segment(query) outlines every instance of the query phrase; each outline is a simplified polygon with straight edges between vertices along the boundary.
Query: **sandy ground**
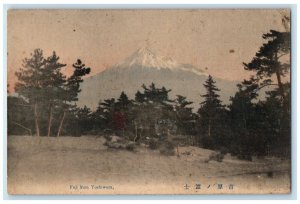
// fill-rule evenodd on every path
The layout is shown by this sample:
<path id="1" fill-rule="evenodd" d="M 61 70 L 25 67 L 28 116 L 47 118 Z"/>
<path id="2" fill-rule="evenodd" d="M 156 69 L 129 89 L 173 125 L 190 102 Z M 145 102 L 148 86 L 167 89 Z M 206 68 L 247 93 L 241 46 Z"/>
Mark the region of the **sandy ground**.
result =
<path id="1" fill-rule="evenodd" d="M 290 161 L 286 161 L 276 158 L 254 159 L 254 161 L 243 161 L 227 155 L 222 162 L 211 161 L 205 163 L 212 151 L 195 147 L 179 147 L 180 157 L 174 156 L 163 156 L 156 150 L 151 150 L 145 147 L 139 147 L 136 153 L 124 150 L 112 150 L 103 145 L 105 139 L 101 137 L 86 136 L 82 137 L 64 137 L 56 138 L 20 136 L 8 136 L 8 194 L 15 194 L 241 194 L 290 193 Z M 273 175 L 267 175 L 268 171 L 274 171 Z M 191 152 L 190 156 L 183 153 L 187 151 Z"/>

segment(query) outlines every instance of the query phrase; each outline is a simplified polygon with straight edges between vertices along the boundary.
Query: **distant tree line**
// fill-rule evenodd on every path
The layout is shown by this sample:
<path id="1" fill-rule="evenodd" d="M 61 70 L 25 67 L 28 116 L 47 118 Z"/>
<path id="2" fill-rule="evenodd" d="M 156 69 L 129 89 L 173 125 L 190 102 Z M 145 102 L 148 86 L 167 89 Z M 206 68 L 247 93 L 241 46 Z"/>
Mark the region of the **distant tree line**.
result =
<path id="1" fill-rule="evenodd" d="M 168 94 L 172 91 L 164 87 L 158 87 L 153 83 L 147 86 L 143 84 L 142 89 L 137 91 L 134 99 L 129 99 L 125 92 L 121 92 L 119 98 L 104 99 L 100 101 L 96 110 L 92 111 L 87 107 L 78 107 L 76 103 L 80 89 L 80 83 L 84 81 L 82 77 L 90 73 L 90 68 L 86 67 L 80 59 L 73 64 L 73 74 L 67 78 L 60 70 L 67 65 L 59 63 L 59 58 L 54 51 L 49 58 L 44 58 L 42 50 L 36 49 L 30 58 L 24 60 L 23 67 L 16 74 L 18 81 L 15 88 L 20 97 L 8 96 L 8 135 L 22 135 L 51 136 L 70 135 L 74 136 L 115 134 L 134 142 L 140 142 L 154 138 L 165 140 L 174 135 L 179 135 L 189 141 L 186 145 L 193 145 L 235 154 L 242 158 L 246 158 L 252 155 L 278 155 L 289 157 L 291 145 L 291 100 L 290 82 L 285 80 L 285 76 L 290 73 L 290 62 L 281 59 L 290 55 L 290 33 L 271 30 L 269 33 L 262 35 L 266 42 L 260 48 L 252 60 L 248 63 L 244 63 L 245 70 L 253 71 L 254 75 L 237 85 L 238 91 L 230 98 L 231 103 L 227 106 L 222 103 L 219 95 L 220 89 L 210 75 L 203 85 L 207 91 L 198 97 L 203 99 L 198 110 L 193 112 L 190 106 L 193 102 L 188 100 L 185 96 L 177 95 L 175 99 L 170 99 Z M 266 96 L 264 100 L 259 100 L 259 95 L 265 86 L 275 86 L 271 91 L 264 91 Z"/>

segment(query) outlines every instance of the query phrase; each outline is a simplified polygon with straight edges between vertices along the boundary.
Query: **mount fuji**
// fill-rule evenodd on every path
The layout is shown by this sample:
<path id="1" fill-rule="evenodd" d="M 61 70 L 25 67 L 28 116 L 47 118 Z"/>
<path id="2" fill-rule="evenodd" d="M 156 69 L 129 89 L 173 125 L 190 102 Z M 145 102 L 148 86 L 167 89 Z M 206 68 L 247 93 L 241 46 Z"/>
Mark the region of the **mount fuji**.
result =
<path id="1" fill-rule="evenodd" d="M 142 91 L 142 84 L 149 85 L 153 82 L 158 87 L 165 87 L 172 90 L 169 94 L 171 99 L 175 99 L 176 95 L 182 95 L 187 97 L 187 100 L 195 102 L 191 105 L 195 110 L 199 107 L 199 103 L 203 100 L 200 96 L 206 92 L 203 85 L 208 76 L 204 71 L 188 64 L 181 64 L 168 57 L 159 56 L 157 55 L 147 48 L 141 48 L 119 63 L 93 76 L 86 78 L 81 85 L 81 91 L 79 95 L 79 100 L 77 104 L 81 107 L 85 105 L 93 110 L 97 108 L 99 101 L 111 98 L 118 98 L 123 90 L 127 94 L 130 99 L 134 99 L 135 94 L 138 90 Z M 237 82 L 230 81 L 218 78 L 214 78 L 216 85 L 221 91 L 219 93 L 224 104 L 228 104 L 230 98 L 237 90 L 236 86 Z"/>
<path id="2" fill-rule="evenodd" d="M 137 69 L 135 68 L 147 69 L 151 68 L 158 69 L 158 70 L 165 69 L 173 71 L 179 70 L 192 72 L 199 75 L 207 75 L 205 72 L 190 65 L 186 64 L 180 64 L 173 60 L 172 58 L 168 57 L 164 57 L 155 55 L 150 49 L 146 48 L 140 48 L 130 56 L 123 61 L 115 65 L 114 68 L 130 68 Z"/>

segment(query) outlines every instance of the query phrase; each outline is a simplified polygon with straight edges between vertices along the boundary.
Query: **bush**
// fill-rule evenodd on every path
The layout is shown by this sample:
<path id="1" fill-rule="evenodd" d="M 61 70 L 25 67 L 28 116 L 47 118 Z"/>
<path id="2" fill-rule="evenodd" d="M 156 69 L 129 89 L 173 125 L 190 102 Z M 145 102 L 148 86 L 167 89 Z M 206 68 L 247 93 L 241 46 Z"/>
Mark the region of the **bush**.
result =
<path id="1" fill-rule="evenodd" d="M 128 142 L 125 148 L 129 151 L 134 151 L 136 148 L 136 146 L 134 142 Z"/>
<path id="2" fill-rule="evenodd" d="M 167 156 L 171 156 L 175 155 L 174 145 L 169 141 L 166 141 L 162 143 L 160 147 L 160 153 Z"/>
<path id="3" fill-rule="evenodd" d="M 180 154 L 184 155 L 188 156 L 192 154 L 191 153 L 190 151 L 186 151 Z"/>
<path id="4" fill-rule="evenodd" d="M 104 144 L 106 146 L 111 149 L 117 149 L 122 150 L 120 149 L 125 149 L 129 151 L 135 151 L 136 147 L 136 143 L 131 141 L 122 140 L 118 139 L 119 140 L 113 140 L 112 137 L 110 141 L 106 140 Z"/>
<path id="5" fill-rule="evenodd" d="M 109 148 L 114 149 L 124 149 L 125 146 L 123 144 L 116 142 L 111 142 L 107 141 L 103 144 Z"/>
<path id="6" fill-rule="evenodd" d="M 153 150 L 158 149 L 159 145 L 158 141 L 152 138 L 151 138 L 149 142 L 149 148 Z"/>
<path id="7" fill-rule="evenodd" d="M 219 152 L 219 153 L 214 152 L 212 153 L 211 153 L 207 162 L 211 161 L 212 160 L 219 162 L 222 162 L 223 160 L 225 155 L 223 153 Z"/>
<path id="8" fill-rule="evenodd" d="M 106 140 L 107 141 L 111 141 L 112 139 L 113 138 L 109 135 L 104 135 L 104 137 Z"/>
<path id="9" fill-rule="evenodd" d="M 136 139 L 136 135 L 131 131 L 128 130 L 124 132 L 124 136 L 127 140 L 136 142 L 138 141 L 133 141 Z"/>

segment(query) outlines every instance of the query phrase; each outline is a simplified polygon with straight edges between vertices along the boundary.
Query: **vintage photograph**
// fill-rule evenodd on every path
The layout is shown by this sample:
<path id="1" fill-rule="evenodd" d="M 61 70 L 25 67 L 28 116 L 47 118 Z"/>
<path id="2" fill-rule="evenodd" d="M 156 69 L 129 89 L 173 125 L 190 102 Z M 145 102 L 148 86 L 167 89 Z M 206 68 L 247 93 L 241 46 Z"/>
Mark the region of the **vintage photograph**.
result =
<path id="1" fill-rule="evenodd" d="M 291 194 L 291 12 L 289 8 L 274 9 L 9 9 L 7 16 L 7 189 L 9 195 L 68 195 L 72 194 L 107 195 L 140 195 L 269 194 Z"/>

